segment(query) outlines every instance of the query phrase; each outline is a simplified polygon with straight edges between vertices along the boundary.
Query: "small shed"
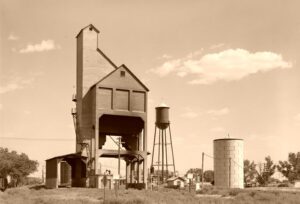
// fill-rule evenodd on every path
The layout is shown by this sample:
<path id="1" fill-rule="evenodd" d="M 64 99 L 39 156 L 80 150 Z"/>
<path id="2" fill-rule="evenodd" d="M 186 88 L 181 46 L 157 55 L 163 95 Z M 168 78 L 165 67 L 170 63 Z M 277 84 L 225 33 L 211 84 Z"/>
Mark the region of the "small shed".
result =
<path id="1" fill-rule="evenodd" d="M 171 188 L 184 188 L 185 184 L 185 179 L 181 177 L 172 177 L 168 179 L 167 180 L 167 186 Z"/>
<path id="2" fill-rule="evenodd" d="M 46 188 L 71 187 L 85 187 L 86 185 L 86 162 L 87 158 L 80 155 L 82 154 L 79 153 L 75 153 L 71 154 L 63 155 L 51 158 L 46 160 Z"/>

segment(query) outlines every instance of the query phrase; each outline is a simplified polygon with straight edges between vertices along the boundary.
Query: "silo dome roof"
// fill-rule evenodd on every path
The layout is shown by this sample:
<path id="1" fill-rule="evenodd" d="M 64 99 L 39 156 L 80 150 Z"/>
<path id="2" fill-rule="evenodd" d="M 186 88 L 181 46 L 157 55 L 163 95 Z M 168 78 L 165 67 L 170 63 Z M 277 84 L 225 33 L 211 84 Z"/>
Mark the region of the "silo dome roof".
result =
<path id="1" fill-rule="evenodd" d="M 169 107 L 169 106 L 162 102 L 162 103 L 157 106 L 158 107 Z"/>

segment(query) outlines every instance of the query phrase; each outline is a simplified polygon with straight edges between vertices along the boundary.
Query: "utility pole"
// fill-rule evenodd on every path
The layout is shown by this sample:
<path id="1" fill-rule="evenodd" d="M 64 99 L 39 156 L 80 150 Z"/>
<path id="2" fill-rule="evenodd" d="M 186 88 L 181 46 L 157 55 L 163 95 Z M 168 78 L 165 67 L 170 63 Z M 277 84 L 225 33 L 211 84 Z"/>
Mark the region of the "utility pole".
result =
<path id="1" fill-rule="evenodd" d="M 116 191 L 117 190 L 118 191 L 120 186 L 120 150 L 121 140 L 121 136 L 119 136 L 118 139 L 118 171 L 117 184 L 116 188 L 117 187 Z M 116 194 L 117 198 L 118 196 L 118 192 Z"/>
<path id="2" fill-rule="evenodd" d="M 121 137 L 118 137 L 118 174 L 120 177 L 120 151 Z"/>
<path id="3" fill-rule="evenodd" d="M 202 173 L 201 171 L 202 175 L 202 190 L 204 186 L 204 152 L 202 152 Z"/>

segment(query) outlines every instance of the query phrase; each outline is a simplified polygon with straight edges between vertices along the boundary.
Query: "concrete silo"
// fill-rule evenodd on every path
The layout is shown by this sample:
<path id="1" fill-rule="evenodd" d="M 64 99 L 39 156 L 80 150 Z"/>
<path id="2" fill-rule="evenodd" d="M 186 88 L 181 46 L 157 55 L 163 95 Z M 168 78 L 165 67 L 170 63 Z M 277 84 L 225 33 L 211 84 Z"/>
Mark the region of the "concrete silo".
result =
<path id="1" fill-rule="evenodd" d="M 214 181 L 216 187 L 229 188 L 244 188 L 244 183 L 243 160 L 243 156 L 244 142 L 242 139 L 230 138 L 225 138 L 223 139 L 218 139 L 214 140 Z"/>

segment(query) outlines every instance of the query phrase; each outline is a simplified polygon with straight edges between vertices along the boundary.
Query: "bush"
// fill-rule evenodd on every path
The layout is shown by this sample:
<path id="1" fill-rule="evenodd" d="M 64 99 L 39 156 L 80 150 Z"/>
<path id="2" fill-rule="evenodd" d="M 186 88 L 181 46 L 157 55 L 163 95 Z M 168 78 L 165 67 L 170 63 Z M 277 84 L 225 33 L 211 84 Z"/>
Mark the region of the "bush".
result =
<path id="1" fill-rule="evenodd" d="M 240 190 L 238 189 L 233 189 L 229 191 L 229 196 L 235 196 L 239 194 L 240 192 Z"/>

